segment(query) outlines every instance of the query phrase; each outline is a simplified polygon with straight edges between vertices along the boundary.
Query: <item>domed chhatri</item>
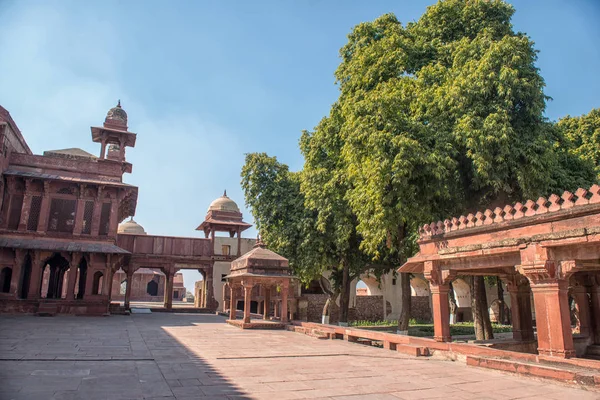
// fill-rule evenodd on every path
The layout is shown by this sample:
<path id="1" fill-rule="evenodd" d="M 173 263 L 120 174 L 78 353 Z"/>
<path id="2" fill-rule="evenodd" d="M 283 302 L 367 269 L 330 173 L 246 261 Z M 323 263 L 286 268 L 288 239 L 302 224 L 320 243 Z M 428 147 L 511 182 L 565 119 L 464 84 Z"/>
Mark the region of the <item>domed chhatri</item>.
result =
<path id="1" fill-rule="evenodd" d="M 239 239 L 242 232 L 252 225 L 243 221 L 243 216 L 236 202 L 228 197 L 225 190 L 223 195 L 212 202 L 209 207 L 204 221 L 196 229 L 204 232 L 207 239 L 212 232 L 213 238 L 216 231 L 223 232 L 228 232 L 232 238 L 237 235 Z M 240 245 L 238 244 L 238 250 Z"/>
<path id="2" fill-rule="evenodd" d="M 207 211 L 227 211 L 239 213 L 240 211 L 238 206 L 235 201 L 234 201 L 228 197 L 225 190 L 223 195 L 212 202 L 209 207 Z"/>
<path id="3" fill-rule="evenodd" d="M 107 114 L 105 119 L 104 126 L 108 128 L 119 129 L 127 131 L 128 127 L 127 125 L 128 121 L 128 117 L 126 112 L 122 108 L 119 100 L 117 105 L 109 110 Z"/>
<path id="4" fill-rule="evenodd" d="M 135 222 L 132 217 L 130 220 L 123 223 L 118 226 L 118 228 L 117 233 L 122 234 L 128 234 L 145 235 L 147 234 L 143 227 L 136 222 Z"/>

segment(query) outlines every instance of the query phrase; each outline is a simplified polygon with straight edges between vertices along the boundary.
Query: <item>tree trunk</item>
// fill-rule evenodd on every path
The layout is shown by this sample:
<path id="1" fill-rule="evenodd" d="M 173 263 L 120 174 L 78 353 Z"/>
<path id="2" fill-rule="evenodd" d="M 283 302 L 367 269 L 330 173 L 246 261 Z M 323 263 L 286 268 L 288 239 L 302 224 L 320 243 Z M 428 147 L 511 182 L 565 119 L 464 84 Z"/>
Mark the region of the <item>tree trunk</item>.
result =
<path id="1" fill-rule="evenodd" d="M 496 277 L 497 292 L 498 300 L 498 309 L 499 309 L 497 318 L 497 322 L 500 324 L 505 324 L 505 310 L 504 295 L 504 291 L 502 286 L 502 282 L 500 278 Z"/>
<path id="2" fill-rule="evenodd" d="M 350 273 L 349 269 L 349 265 L 344 259 L 343 264 L 343 269 L 342 282 L 340 304 L 340 316 L 339 321 L 340 325 L 347 325 L 348 321 L 349 302 L 350 294 L 350 281 L 349 277 Z"/>
<path id="3" fill-rule="evenodd" d="M 331 286 L 326 278 L 325 279 L 322 275 L 319 280 L 320 285 L 324 293 L 328 294 L 328 297 L 323 307 L 322 314 L 322 323 L 329 323 L 331 312 L 331 305 L 335 303 L 336 300 L 339 295 L 338 291 L 331 290 Z"/>
<path id="4" fill-rule="evenodd" d="M 477 296 L 479 285 L 478 277 L 469 277 L 469 281 L 471 298 L 471 306 L 473 318 L 476 340 L 485 340 L 485 334 L 483 325 L 483 318 L 479 301 L 477 301 L 478 296 Z"/>
<path id="5" fill-rule="evenodd" d="M 411 313 L 411 297 L 410 274 L 408 273 L 400 273 L 399 276 L 401 288 L 401 303 L 402 301 L 401 313 L 399 317 L 397 330 L 402 334 L 407 334 L 408 332 Z"/>
<path id="6" fill-rule="evenodd" d="M 479 315 L 480 327 L 483 334 L 483 339 L 477 339 L 480 340 L 488 340 L 493 339 L 493 332 L 488 309 L 487 302 L 487 298 L 485 284 L 485 280 L 483 276 L 475 276 L 474 281 L 475 291 L 476 295 L 477 311 Z"/>
<path id="7" fill-rule="evenodd" d="M 449 285 L 449 298 L 450 306 L 451 324 L 457 323 L 456 322 L 456 315 L 457 305 L 453 288 L 452 282 L 450 282 Z"/>

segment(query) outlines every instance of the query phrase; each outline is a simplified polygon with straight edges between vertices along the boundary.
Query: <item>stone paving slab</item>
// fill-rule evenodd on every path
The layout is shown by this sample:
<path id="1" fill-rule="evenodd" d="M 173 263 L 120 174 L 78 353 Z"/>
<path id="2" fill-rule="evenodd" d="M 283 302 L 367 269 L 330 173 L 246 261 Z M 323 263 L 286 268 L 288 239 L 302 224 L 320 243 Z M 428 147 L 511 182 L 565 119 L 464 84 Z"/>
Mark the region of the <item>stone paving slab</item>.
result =
<path id="1" fill-rule="evenodd" d="M 52 318 L 25 316 L 0 316 L 0 399 L 89 400 L 158 399 L 164 400 L 209 399 L 350 399 L 399 400 L 444 398 L 449 399 L 600 399 L 600 393 L 577 387 L 512 375 L 496 371 L 467 367 L 463 363 L 412 357 L 394 352 L 342 341 L 317 339 L 287 331 L 243 331 L 224 323 L 224 318 L 215 315 L 154 313 L 146 315 L 99 317 L 81 317 L 59 316 Z"/>

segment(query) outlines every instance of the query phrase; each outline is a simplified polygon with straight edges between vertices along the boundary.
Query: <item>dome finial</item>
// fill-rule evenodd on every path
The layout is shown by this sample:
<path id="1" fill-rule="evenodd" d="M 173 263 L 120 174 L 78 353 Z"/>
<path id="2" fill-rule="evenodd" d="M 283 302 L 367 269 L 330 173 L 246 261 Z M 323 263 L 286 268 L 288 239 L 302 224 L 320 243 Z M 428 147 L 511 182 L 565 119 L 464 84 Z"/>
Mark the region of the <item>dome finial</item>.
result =
<path id="1" fill-rule="evenodd" d="M 117 107 L 120 108 L 121 108 L 120 98 L 119 100 L 118 98 L 118 102 Z"/>
<path id="2" fill-rule="evenodd" d="M 256 248 L 264 248 L 266 247 L 264 243 L 262 241 L 260 233 L 261 232 L 257 233 L 257 236 L 255 244 L 253 247 Z"/>
<path id="3" fill-rule="evenodd" d="M 227 197 L 226 188 L 224 191 L 223 197 Z"/>

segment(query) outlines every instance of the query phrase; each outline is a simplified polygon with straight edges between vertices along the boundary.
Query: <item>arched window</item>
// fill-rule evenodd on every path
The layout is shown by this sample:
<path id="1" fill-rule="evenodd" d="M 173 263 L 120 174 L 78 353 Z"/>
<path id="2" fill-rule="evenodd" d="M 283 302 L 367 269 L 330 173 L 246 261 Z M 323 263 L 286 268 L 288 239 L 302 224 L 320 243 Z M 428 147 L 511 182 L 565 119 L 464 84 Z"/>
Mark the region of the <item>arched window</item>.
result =
<path id="1" fill-rule="evenodd" d="M 120 295 L 125 295 L 126 293 L 127 279 L 126 279 L 122 281 L 120 285 L 120 292 L 119 290 Z"/>
<path id="2" fill-rule="evenodd" d="M 103 275 L 104 274 L 100 271 L 96 271 L 98 272 L 94 273 L 93 280 L 92 293 L 93 295 L 97 295 L 102 293 Z"/>
<path id="3" fill-rule="evenodd" d="M 147 285 L 147 293 L 152 296 L 157 296 L 158 294 L 158 284 L 155 280 L 151 280 Z"/>
<path id="4" fill-rule="evenodd" d="M 6 267 L 1 270 L 0 275 L 0 289 L 2 293 L 8 293 L 10 292 L 10 288 L 12 275 L 12 268 L 8 267 Z"/>

